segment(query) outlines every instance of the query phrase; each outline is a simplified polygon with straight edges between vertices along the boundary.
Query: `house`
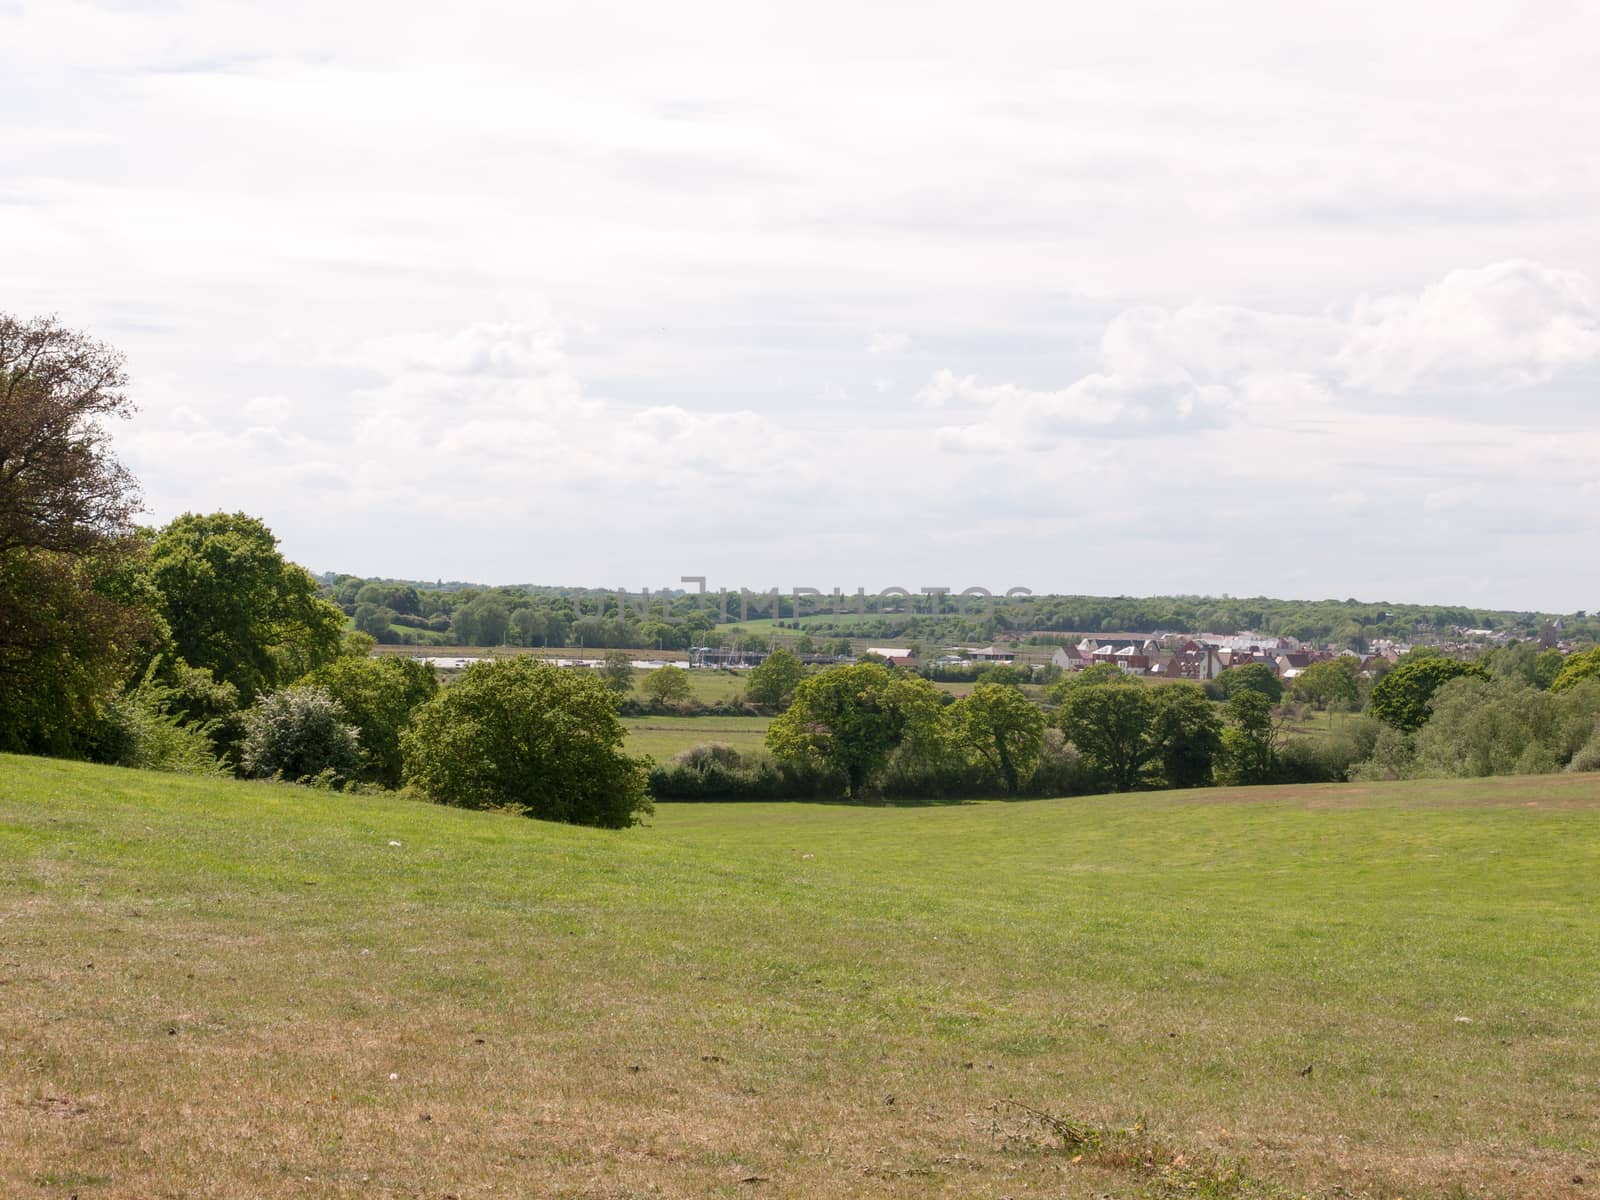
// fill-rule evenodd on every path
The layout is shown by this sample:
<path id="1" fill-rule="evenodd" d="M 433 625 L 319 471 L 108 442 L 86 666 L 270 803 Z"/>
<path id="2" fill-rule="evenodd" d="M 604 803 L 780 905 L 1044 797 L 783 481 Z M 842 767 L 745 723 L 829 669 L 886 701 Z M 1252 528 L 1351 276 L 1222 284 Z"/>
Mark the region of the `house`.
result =
<path id="1" fill-rule="evenodd" d="M 992 646 L 987 648 L 969 648 L 968 653 L 974 661 L 993 663 L 1013 663 L 1016 658 L 1016 650 Z"/>
<path id="2" fill-rule="evenodd" d="M 1214 647 L 1199 645 L 1191 641 L 1164 657 L 1153 660 L 1152 672 L 1168 679 L 1202 681 L 1216 678 L 1224 668 L 1220 652 Z"/>
<path id="3" fill-rule="evenodd" d="M 895 647 L 869 647 L 865 653 L 885 658 L 891 666 L 909 668 L 915 668 L 916 660 L 909 648 Z"/>

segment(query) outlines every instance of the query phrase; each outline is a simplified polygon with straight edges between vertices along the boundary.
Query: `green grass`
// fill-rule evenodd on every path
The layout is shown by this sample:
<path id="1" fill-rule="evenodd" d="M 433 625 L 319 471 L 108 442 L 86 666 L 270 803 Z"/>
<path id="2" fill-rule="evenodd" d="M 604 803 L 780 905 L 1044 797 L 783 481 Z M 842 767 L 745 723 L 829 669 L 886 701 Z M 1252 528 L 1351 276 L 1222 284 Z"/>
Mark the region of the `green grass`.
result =
<path id="1" fill-rule="evenodd" d="M 632 755 L 648 754 L 663 762 L 683 750 L 714 742 L 728 745 L 743 752 L 761 750 L 771 718 L 761 717 L 669 717 L 648 716 L 621 718 L 627 733 L 626 751 Z"/>
<path id="2" fill-rule="evenodd" d="M 610 834 L 419 804 L 0 756 L 0 1195 L 52 1197 L 309 1196 L 1211 1197 L 1292 1194 L 1393 1197 L 1592 1195 L 1600 1136 L 1600 777 L 1225 791 L 899 809 L 801 805 L 663 806 L 648 827 Z"/>

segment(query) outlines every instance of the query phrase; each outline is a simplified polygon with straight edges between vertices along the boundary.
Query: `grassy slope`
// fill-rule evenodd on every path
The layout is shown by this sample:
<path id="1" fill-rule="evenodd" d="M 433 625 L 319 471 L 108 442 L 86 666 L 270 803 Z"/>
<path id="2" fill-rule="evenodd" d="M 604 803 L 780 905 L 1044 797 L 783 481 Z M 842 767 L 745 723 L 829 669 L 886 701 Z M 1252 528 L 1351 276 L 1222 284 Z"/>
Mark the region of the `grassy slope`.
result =
<path id="1" fill-rule="evenodd" d="M 734 805 L 664 807 L 650 827 L 611 835 L 409 803 L 0 757 L 0 1195 L 79 1196 L 1131 1196 L 1159 1189 L 1154 1176 L 1046 1149 L 1012 1100 L 1113 1127 L 1140 1117 L 1188 1156 L 1239 1158 L 1258 1180 L 1371 1195 L 1591 1195 L 1600 1122 L 1600 778 L 1580 777 L 1175 794 L 917 809 Z"/>

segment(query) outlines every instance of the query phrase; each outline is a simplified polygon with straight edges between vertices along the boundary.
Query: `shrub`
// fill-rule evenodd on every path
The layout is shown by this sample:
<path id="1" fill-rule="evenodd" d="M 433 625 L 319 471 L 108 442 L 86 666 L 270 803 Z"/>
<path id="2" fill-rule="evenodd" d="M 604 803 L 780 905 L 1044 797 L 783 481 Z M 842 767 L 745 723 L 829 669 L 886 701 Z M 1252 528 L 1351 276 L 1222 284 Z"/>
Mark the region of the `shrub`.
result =
<path id="1" fill-rule="evenodd" d="M 292 782 L 328 776 L 341 781 L 353 776 L 359 766 L 359 739 L 356 729 L 345 720 L 344 710 L 324 689 L 315 686 L 295 685 L 264 696 L 244 714 L 244 739 L 241 748 L 241 767 L 244 774 L 256 777 L 279 777 Z"/>
<path id="2" fill-rule="evenodd" d="M 389 656 L 377 659 L 345 656 L 312 672 L 303 682 L 322 688 L 336 701 L 350 722 L 357 728 L 360 742 L 360 778 L 390 788 L 399 786 L 403 775 L 399 736 L 414 710 L 438 692 L 434 671 L 424 662 L 400 656 Z"/>
<path id="3" fill-rule="evenodd" d="M 401 739 L 405 779 L 436 802 L 469 808 L 507 810 L 542 819 L 611 828 L 627 827 L 651 810 L 647 760 L 630 758 L 621 751 L 626 733 L 617 715 L 615 699 L 597 673 L 554 667 L 526 656 L 495 662 L 477 662 L 453 685 L 417 710 Z"/>
<path id="4" fill-rule="evenodd" d="M 113 698 L 104 709 L 91 753 L 97 760 L 122 766 L 208 776 L 224 775 L 227 771 L 213 749 L 210 726 L 203 722 L 186 722 L 175 709 L 174 689 L 156 680 L 154 664 L 138 686 Z"/>
<path id="5" fill-rule="evenodd" d="M 1591 736 L 1572 758 L 1567 769 L 1572 772 L 1583 772 L 1600 771 L 1600 723 L 1597 723 Z"/>

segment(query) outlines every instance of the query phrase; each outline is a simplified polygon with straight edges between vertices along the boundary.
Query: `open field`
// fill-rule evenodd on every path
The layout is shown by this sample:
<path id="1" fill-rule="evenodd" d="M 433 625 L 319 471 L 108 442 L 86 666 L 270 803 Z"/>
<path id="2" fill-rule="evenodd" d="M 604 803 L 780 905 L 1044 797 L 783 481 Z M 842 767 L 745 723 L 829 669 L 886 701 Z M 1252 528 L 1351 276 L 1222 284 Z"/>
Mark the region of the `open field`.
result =
<path id="1" fill-rule="evenodd" d="M 713 742 L 729 745 L 742 752 L 761 750 L 771 718 L 761 717 L 678 717 L 647 716 L 621 718 L 628 734 L 625 750 L 632 755 L 648 754 L 664 762 L 680 751 Z"/>
<path id="2" fill-rule="evenodd" d="M 35 1197 L 1017 1197 L 1189 1196 L 1586 1197 L 1600 1188 L 1600 778 L 1590 776 L 1191 793 L 904 809 L 799 805 L 664 806 L 647 828 L 608 834 L 379 799 L 0 756 L 0 1195 Z"/>

